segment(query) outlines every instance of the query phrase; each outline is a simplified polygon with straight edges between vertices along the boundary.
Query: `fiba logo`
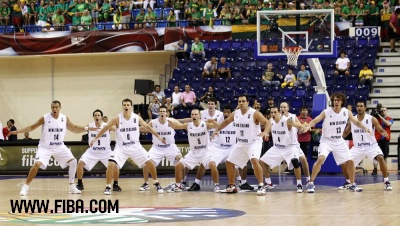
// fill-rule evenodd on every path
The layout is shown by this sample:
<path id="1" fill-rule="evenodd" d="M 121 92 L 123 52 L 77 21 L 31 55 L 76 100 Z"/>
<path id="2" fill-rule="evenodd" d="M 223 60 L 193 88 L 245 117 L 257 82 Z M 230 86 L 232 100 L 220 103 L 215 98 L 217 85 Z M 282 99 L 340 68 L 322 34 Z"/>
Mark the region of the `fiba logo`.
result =
<path id="1" fill-rule="evenodd" d="M 7 153 L 4 149 L 0 148 L 0 166 L 4 166 L 6 165 L 8 161 L 8 157 Z"/>

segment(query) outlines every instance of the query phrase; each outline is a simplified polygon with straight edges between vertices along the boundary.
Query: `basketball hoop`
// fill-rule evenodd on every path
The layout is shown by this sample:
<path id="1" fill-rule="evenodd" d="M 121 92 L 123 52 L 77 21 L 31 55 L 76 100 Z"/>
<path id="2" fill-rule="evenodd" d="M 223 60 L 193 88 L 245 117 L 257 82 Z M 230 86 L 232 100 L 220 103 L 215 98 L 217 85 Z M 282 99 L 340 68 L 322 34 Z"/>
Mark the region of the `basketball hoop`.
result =
<path id="1" fill-rule="evenodd" d="M 283 52 L 287 55 L 287 64 L 293 66 L 297 66 L 297 64 L 298 58 L 300 54 L 303 49 L 301 46 L 287 46 L 282 48 Z"/>

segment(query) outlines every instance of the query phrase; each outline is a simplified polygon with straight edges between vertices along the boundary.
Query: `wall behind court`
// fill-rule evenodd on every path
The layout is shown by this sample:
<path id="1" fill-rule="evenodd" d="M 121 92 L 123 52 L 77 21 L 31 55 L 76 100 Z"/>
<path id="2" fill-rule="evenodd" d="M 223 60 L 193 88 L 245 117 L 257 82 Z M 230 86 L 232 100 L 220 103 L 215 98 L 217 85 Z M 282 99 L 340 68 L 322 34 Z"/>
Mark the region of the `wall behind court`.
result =
<path id="1" fill-rule="evenodd" d="M 92 113 L 95 109 L 101 109 L 109 118 L 117 115 L 121 110 L 121 100 L 127 97 L 133 100 L 134 104 L 139 104 L 144 102 L 143 96 L 134 94 L 134 79 L 149 79 L 155 81 L 155 84 L 159 84 L 159 75 L 164 73 L 164 64 L 169 64 L 171 52 L 165 51 L 158 52 L 124 53 L 107 53 L 37 56 L 2 57 L 0 61 L 0 104 L 1 108 L 0 119 L 4 128 L 8 119 L 13 118 L 16 122 L 16 127 L 21 128 L 31 124 L 38 120 L 41 116 L 50 111 L 50 104 L 53 97 L 62 103 L 62 112 L 68 116 L 72 122 L 81 125 L 86 125 L 93 120 Z M 82 134 L 67 132 L 66 141 L 73 141 L 80 140 Z M 35 139 L 40 138 L 40 128 L 31 133 L 31 137 Z M 22 139 L 24 134 L 19 134 L 17 138 Z"/>

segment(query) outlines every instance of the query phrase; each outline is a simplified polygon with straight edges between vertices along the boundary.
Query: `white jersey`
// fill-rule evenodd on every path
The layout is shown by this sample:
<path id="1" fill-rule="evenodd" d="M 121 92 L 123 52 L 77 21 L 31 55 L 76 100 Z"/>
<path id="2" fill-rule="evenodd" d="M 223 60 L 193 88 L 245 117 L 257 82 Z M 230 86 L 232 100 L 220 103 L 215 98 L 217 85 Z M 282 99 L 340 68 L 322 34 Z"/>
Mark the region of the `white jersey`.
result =
<path id="1" fill-rule="evenodd" d="M 208 110 L 202 110 L 200 113 L 202 121 L 207 122 L 208 119 L 213 119 L 219 124 L 223 122 L 224 120 L 223 112 L 216 110 L 213 116 L 210 115 Z M 215 129 L 211 129 L 209 130 L 210 136 L 211 136 Z"/>
<path id="2" fill-rule="evenodd" d="M 110 134 L 109 130 L 107 130 L 93 145 L 91 148 L 94 151 L 106 151 L 111 149 L 110 144 L 111 141 Z M 88 143 L 90 144 L 91 142 L 97 135 L 100 130 L 96 131 L 89 131 L 88 134 Z M 90 129 L 91 128 L 95 128 L 97 123 L 93 122 L 89 124 Z M 101 129 L 107 125 L 107 123 L 103 122 L 100 127 L 100 129 Z"/>
<path id="3" fill-rule="evenodd" d="M 236 136 L 235 134 L 236 132 L 232 122 L 225 127 L 225 128 L 220 131 L 218 136 L 215 136 L 212 144 L 213 146 L 224 149 L 228 149 L 232 147 L 235 143 L 236 145 Z"/>
<path id="4" fill-rule="evenodd" d="M 244 114 L 242 114 L 240 109 L 236 110 L 234 113 L 234 126 L 236 131 L 237 143 L 239 145 L 249 145 L 256 141 L 258 133 L 256 131 L 260 130 L 259 125 L 255 124 L 254 121 L 254 114 L 256 110 L 250 107 L 249 107 L 248 111 Z"/>
<path id="5" fill-rule="evenodd" d="M 291 139 L 295 144 L 299 144 L 298 139 L 298 129 L 296 127 L 292 126 L 290 132 Z M 294 122 L 296 122 L 297 118 L 298 117 L 294 114 L 290 113 L 289 112 L 287 117 L 293 121 Z"/>
<path id="6" fill-rule="evenodd" d="M 47 113 L 44 117 L 44 124 L 42 125 L 42 129 L 41 138 L 39 142 L 39 146 L 48 149 L 55 149 L 59 147 L 64 145 L 64 139 L 66 132 L 66 127 L 67 117 L 64 115 L 60 113 L 58 118 L 56 119 L 53 117 L 51 113 Z"/>
<path id="7" fill-rule="evenodd" d="M 119 119 L 119 123 L 118 127 L 116 131 L 116 145 L 120 147 L 124 147 L 136 144 L 136 143 L 140 143 L 139 138 L 140 134 L 139 127 L 139 116 L 136 114 L 132 112 L 131 115 L 131 119 L 127 120 L 123 117 L 123 113 L 118 114 Z"/>
<path id="8" fill-rule="evenodd" d="M 349 117 L 347 108 L 342 108 L 339 113 L 335 113 L 331 107 L 329 108 L 324 110 L 325 114 L 325 118 L 322 127 L 322 136 L 320 142 L 328 142 L 331 144 L 335 145 L 339 145 L 345 143 L 344 139 L 342 137 L 345 128 Z"/>
<path id="9" fill-rule="evenodd" d="M 375 136 L 372 135 L 363 129 L 358 127 L 353 123 L 351 123 L 351 129 L 353 140 L 354 146 L 361 149 L 366 149 L 372 145 L 377 143 Z M 374 128 L 372 122 L 372 116 L 368 114 L 365 114 L 364 119 L 361 121 L 369 130 L 374 132 Z"/>
<path id="10" fill-rule="evenodd" d="M 171 144 L 174 144 L 175 142 L 175 137 L 174 139 L 175 134 L 175 130 L 172 128 L 170 126 L 167 120 L 164 124 L 161 123 L 158 118 L 156 119 L 154 119 L 150 122 L 152 123 L 152 127 L 157 133 L 157 134 L 163 138 L 165 138 L 165 144 L 161 142 L 158 138 L 153 135 L 152 138 L 153 147 L 163 148 L 167 148 L 171 146 Z"/>
<path id="11" fill-rule="evenodd" d="M 291 136 L 287 123 L 288 117 L 282 115 L 279 121 L 277 122 L 271 118 L 270 120 L 271 124 L 271 130 L 273 142 L 273 145 L 277 148 L 282 149 L 287 147 L 295 143 L 291 140 Z"/>
<path id="12" fill-rule="evenodd" d="M 195 154 L 200 154 L 202 150 L 206 149 L 208 148 L 209 140 L 209 135 L 206 122 L 201 121 L 198 127 L 195 126 L 193 122 L 188 123 L 187 128 L 188 134 L 188 138 L 190 149 L 190 151 L 194 153 Z"/>

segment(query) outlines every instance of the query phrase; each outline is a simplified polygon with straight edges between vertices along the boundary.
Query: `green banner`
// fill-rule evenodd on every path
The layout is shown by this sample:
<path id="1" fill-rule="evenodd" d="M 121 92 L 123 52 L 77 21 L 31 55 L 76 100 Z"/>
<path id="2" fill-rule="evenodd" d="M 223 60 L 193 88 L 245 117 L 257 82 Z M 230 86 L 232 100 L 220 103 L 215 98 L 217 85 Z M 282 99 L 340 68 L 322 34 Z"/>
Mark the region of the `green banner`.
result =
<path id="1" fill-rule="evenodd" d="M 0 174 L 27 174 L 34 163 L 36 154 L 38 147 L 37 145 L 32 145 L 28 144 L 26 145 L 20 144 L 22 145 L 4 146 L 0 146 Z M 79 145 L 67 145 L 70 149 L 77 160 L 82 156 L 87 149 L 88 145 L 79 144 Z M 68 168 L 62 170 L 57 161 L 52 157 L 51 157 L 47 167 L 46 171 L 53 172 L 68 173 Z M 163 171 L 169 171 L 173 172 L 174 170 L 173 164 L 171 164 L 168 160 L 164 159 L 157 168 L 158 170 Z M 122 168 L 121 171 L 140 171 L 137 165 L 134 165 L 133 161 L 129 159 Z M 186 155 L 189 149 L 189 144 L 177 144 L 183 156 Z M 105 171 L 105 167 L 99 162 L 91 171 Z M 147 151 L 151 148 L 151 144 L 143 144 L 143 146 Z"/>

